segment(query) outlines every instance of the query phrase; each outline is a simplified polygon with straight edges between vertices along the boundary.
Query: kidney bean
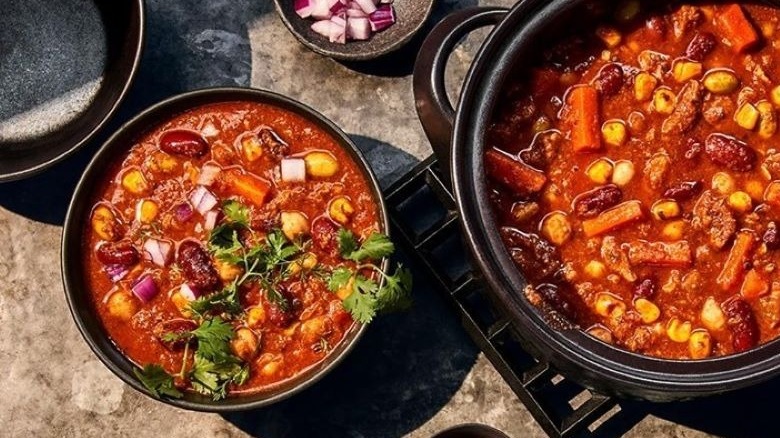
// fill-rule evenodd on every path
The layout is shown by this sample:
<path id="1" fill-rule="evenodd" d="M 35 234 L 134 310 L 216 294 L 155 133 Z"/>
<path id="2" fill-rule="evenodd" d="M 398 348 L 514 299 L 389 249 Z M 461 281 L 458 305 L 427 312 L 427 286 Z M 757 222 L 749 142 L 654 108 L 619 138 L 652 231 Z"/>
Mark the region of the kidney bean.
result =
<path id="1" fill-rule="evenodd" d="M 757 345 L 759 340 L 759 328 L 752 309 L 750 305 L 744 300 L 740 298 L 733 298 L 723 303 L 722 308 L 727 317 L 727 323 L 732 333 L 732 344 L 735 352 L 743 352 Z"/>
<path id="2" fill-rule="evenodd" d="M 339 245 L 337 237 L 338 230 L 338 226 L 326 217 L 320 216 L 311 224 L 311 235 L 314 246 L 319 249 L 333 255 L 337 255 L 339 251 Z"/>
<path id="3" fill-rule="evenodd" d="M 686 201 L 692 199 L 701 192 L 703 185 L 701 181 L 683 181 L 685 182 L 680 182 L 673 185 L 666 190 L 663 195 L 666 198 L 670 198 L 680 202 Z"/>
<path id="4" fill-rule="evenodd" d="M 703 61 L 707 55 L 713 51 L 717 44 L 716 38 L 711 33 L 705 32 L 697 33 L 689 44 L 684 55 L 694 61 Z"/>
<path id="5" fill-rule="evenodd" d="M 115 265 L 130 266 L 136 264 L 140 259 L 138 251 L 135 249 L 129 241 L 122 241 L 114 243 L 107 242 L 102 244 L 97 248 L 96 255 L 98 260 L 105 265 Z"/>
<path id="6" fill-rule="evenodd" d="M 778 232 L 777 226 L 775 222 L 769 222 L 766 230 L 762 238 L 762 239 L 768 250 L 775 250 L 780 249 L 780 232 Z"/>
<path id="7" fill-rule="evenodd" d="M 219 278 L 217 273 L 206 250 L 198 243 L 192 240 L 184 240 L 179 246 L 177 256 L 177 261 L 183 272 L 188 284 L 204 292 L 209 292 L 214 290 L 219 284 Z"/>
<path id="8" fill-rule="evenodd" d="M 561 289 L 556 285 L 547 283 L 536 286 L 536 291 L 542 298 L 544 302 L 557 312 L 567 318 L 572 319 L 576 316 L 574 306 L 569 301 Z"/>
<path id="9" fill-rule="evenodd" d="M 293 308 L 293 301 L 290 293 L 284 286 L 280 286 L 276 290 L 277 293 L 283 297 L 287 304 L 286 308 L 268 299 L 266 307 L 266 313 L 270 322 L 280 328 L 284 328 L 290 325 L 294 319 Z"/>
<path id="10" fill-rule="evenodd" d="M 616 94 L 622 88 L 624 81 L 623 70 L 619 64 L 612 63 L 604 66 L 599 72 L 593 82 L 594 86 L 605 96 L 610 96 Z"/>
<path id="11" fill-rule="evenodd" d="M 577 216 L 583 219 L 591 218 L 596 216 L 607 209 L 616 205 L 622 201 L 623 193 L 617 186 L 611 184 L 605 185 L 579 195 L 574 201 L 574 211 Z"/>
<path id="12" fill-rule="evenodd" d="M 652 299 L 656 295 L 657 291 L 657 280 L 653 277 L 643 277 L 638 280 L 635 285 L 634 290 L 634 295 L 639 298 Z"/>
<path id="13" fill-rule="evenodd" d="M 170 130 L 163 133 L 159 139 L 159 145 L 160 149 L 169 154 L 176 155 L 180 155 L 192 158 L 200 158 L 209 152 L 209 146 L 205 139 L 199 134 L 192 131 L 178 129 L 180 130 Z"/>
<path id="14" fill-rule="evenodd" d="M 753 169 L 757 158 L 755 151 L 745 143 L 733 137 L 722 134 L 712 134 L 705 140 L 705 152 L 710 160 L 731 170 L 742 172 L 746 172 Z"/>
<path id="15" fill-rule="evenodd" d="M 173 351 L 184 347 L 185 344 L 192 341 L 191 337 L 185 335 L 198 327 L 194 321 L 185 319 L 174 319 L 157 323 L 153 329 L 153 333 L 164 346 L 169 350 Z M 167 338 L 174 338 L 172 339 L 165 339 Z"/>

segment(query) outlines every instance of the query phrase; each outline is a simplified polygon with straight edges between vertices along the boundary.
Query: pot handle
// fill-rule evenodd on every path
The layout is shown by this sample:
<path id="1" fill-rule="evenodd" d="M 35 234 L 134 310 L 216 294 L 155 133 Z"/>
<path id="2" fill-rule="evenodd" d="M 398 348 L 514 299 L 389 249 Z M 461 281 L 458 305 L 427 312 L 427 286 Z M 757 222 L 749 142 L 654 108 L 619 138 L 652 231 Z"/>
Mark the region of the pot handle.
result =
<path id="1" fill-rule="evenodd" d="M 415 63 L 413 75 L 413 89 L 418 116 L 443 172 L 447 176 L 444 181 L 448 186 L 451 181 L 449 172 L 451 152 L 451 139 L 455 114 L 455 110 L 447 95 L 444 82 L 446 65 L 450 55 L 458 42 L 469 33 L 482 27 L 496 24 L 504 18 L 508 10 L 504 8 L 490 7 L 472 7 L 454 12 L 438 23 L 427 37 L 421 47 Z"/>

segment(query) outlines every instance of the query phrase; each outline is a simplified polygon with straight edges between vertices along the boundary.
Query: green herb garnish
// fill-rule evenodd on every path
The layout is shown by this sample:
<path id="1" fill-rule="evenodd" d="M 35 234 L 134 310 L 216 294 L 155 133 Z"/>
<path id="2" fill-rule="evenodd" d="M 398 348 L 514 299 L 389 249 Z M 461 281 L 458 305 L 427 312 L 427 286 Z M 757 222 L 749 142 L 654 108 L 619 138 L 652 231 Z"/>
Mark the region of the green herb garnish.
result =
<path id="1" fill-rule="evenodd" d="M 135 375 L 148 390 L 156 397 L 166 396 L 174 398 L 179 398 L 184 395 L 174 385 L 173 377 L 166 372 L 160 365 L 154 364 L 147 364 L 142 370 L 137 368 L 133 370 Z"/>

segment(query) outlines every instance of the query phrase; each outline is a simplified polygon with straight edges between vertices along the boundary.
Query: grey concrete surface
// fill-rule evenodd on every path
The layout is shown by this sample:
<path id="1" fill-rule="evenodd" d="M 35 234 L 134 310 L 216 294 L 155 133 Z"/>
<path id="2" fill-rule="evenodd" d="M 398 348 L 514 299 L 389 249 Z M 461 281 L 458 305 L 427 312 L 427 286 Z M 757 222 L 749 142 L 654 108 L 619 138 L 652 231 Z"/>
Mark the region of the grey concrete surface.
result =
<path id="1" fill-rule="evenodd" d="M 432 288 L 430 280 L 417 269 L 416 305 L 410 312 L 379 318 L 350 357 L 324 380 L 298 396 L 267 409 L 224 416 L 183 411 L 158 403 L 130 389 L 103 367 L 82 340 L 66 308 L 59 272 L 60 225 L 75 181 L 102 139 L 97 140 L 78 154 L 36 178 L 0 186 L 0 436 L 17 437 L 244 437 L 425 437 L 458 423 L 475 422 L 490 424 L 516 438 L 545 436 L 528 412 L 462 330 L 457 319 Z M 414 111 L 409 74 L 418 42 L 387 60 L 366 65 L 344 65 L 306 51 L 284 28 L 267 0 L 148 0 L 148 42 L 139 76 L 127 101 L 102 138 L 139 110 L 160 99 L 187 90 L 208 86 L 229 85 L 263 87 L 297 98 L 326 114 L 353 136 L 386 186 L 430 153 Z M 626 404 L 631 417 L 626 437 L 772 436 L 775 432 L 771 398 L 778 384 L 749 392 L 695 403 L 667 405 Z M 479 43 L 479 36 L 467 39 L 454 53 L 450 70 L 453 85 L 465 71 Z M 456 8 L 478 4 L 511 5 L 511 1 L 448 0 L 438 2 L 434 21 Z M 618 436 L 626 430 L 600 431 L 597 436 Z"/>

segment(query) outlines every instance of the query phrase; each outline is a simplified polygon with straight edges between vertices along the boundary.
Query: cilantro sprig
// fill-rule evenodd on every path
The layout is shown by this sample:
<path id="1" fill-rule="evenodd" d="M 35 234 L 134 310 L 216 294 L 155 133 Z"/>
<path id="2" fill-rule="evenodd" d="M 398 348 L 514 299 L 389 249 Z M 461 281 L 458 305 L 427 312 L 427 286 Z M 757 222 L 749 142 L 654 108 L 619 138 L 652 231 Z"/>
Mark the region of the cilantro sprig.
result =
<path id="1" fill-rule="evenodd" d="M 137 368 L 133 370 L 135 375 L 148 390 L 156 397 L 167 396 L 173 398 L 179 398 L 184 395 L 175 387 L 173 377 L 166 372 L 160 365 L 154 364 L 148 364 L 142 369 Z"/>

